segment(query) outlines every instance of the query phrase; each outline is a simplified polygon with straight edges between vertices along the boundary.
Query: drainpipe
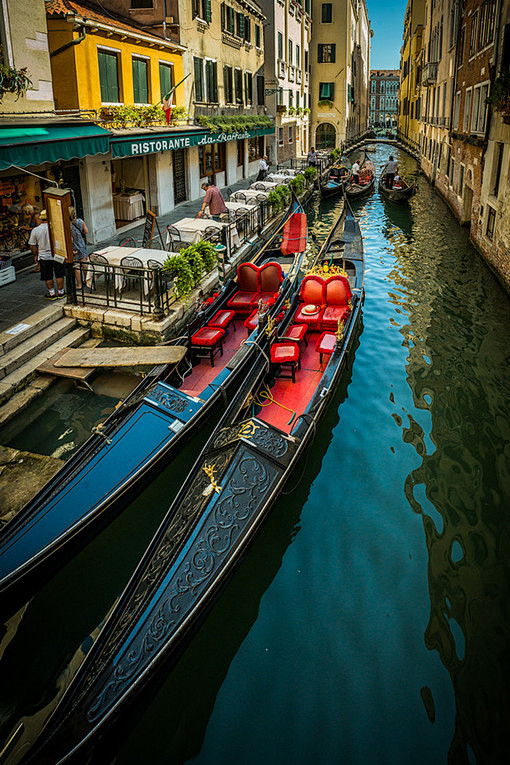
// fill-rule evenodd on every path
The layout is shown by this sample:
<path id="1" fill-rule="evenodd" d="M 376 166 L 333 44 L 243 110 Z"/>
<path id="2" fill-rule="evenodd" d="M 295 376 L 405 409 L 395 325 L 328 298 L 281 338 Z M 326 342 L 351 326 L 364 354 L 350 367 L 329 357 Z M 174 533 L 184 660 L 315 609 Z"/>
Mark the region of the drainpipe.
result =
<path id="1" fill-rule="evenodd" d="M 85 27 L 81 27 L 81 33 L 78 38 L 74 39 L 60 47 L 50 53 L 50 58 L 54 57 L 65 50 L 82 42 L 86 38 L 86 34 Z"/>

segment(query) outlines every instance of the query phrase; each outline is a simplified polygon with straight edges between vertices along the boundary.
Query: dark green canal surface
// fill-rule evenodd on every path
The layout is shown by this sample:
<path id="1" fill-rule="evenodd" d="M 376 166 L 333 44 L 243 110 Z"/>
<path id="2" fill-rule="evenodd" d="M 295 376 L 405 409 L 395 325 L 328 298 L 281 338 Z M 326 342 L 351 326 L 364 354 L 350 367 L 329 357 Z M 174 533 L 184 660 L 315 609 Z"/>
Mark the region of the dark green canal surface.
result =
<path id="1" fill-rule="evenodd" d="M 509 761 L 510 596 L 510 301 L 437 194 L 419 177 L 419 192 L 405 208 L 382 202 L 377 192 L 357 207 L 366 248 L 366 297 L 362 327 L 350 369 L 307 455 L 238 571 L 176 667 L 134 712 L 106 760 L 116 765 L 192 763 L 198 765 L 320 764 L 379 765 L 497 764 Z M 172 498 L 200 443 L 195 441 L 166 472 L 14 618 L 0 648 L 0 738 L 3 742 L 21 718 L 35 729 L 43 709 L 66 682 L 68 662 L 77 660 L 129 575 Z M 310 215 L 313 230 L 323 238 L 337 215 L 338 201 L 318 203 Z M 417 171 L 415 161 L 386 146 L 371 155 L 378 169 L 392 150 L 409 172 Z M 103 762 L 104 748 L 92 762 Z"/>

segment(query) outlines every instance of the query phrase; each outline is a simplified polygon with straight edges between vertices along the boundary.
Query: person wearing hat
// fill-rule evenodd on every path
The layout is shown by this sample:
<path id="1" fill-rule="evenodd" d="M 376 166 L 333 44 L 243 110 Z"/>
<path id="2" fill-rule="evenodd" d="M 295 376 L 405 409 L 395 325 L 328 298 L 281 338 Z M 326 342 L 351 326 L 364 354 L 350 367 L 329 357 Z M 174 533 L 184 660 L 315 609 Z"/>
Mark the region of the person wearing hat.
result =
<path id="1" fill-rule="evenodd" d="M 40 214 L 41 224 L 33 228 L 28 242 L 33 255 L 39 262 L 41 270 L 41 280 L 45 281 L 48 291 L 45 297 L 50 300 L 53 300 L 64 297 L 64 280 L 65 270 L 64 265 L 53 259 L 50 242 L 49 231 L 46 210 L 41 210 Z"/>

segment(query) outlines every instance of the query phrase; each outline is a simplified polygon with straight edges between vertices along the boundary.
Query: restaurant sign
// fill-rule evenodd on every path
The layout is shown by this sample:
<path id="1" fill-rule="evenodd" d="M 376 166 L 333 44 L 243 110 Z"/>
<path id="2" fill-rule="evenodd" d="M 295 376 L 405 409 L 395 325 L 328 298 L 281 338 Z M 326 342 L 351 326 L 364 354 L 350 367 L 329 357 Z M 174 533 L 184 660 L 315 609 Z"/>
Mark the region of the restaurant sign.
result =
<path id="1" fill-rule="evenodd" d="M 163 134 L 138 136 L 134 138 L 119 137 L 118 139 L 113 138 L 111 142 L 112 158 L 118 158 L 132 156 L 138 156 L 165 151 L 170 151 L 208 144 L 230 142 L 274 133 L 274 126 L 241 132 L 221 133 L 190 132 L 177 134 Z"/>

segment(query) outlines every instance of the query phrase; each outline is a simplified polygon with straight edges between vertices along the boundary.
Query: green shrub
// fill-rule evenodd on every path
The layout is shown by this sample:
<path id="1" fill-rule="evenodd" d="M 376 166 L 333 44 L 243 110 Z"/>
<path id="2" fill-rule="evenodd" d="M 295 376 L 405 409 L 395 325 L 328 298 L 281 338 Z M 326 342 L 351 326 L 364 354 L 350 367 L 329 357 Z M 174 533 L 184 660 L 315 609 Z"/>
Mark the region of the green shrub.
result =
<path id="1" fill-rule="evenodd" d="M 305 186 L 305 176 L 302 174 L 298 174 L 290 180 L 289 185 L 290 187 L 298 197 L 303 193 Z"/>
<path id="2" fill-rule="evenodd" d="M 308 183 L 313 183 L 311 182 L 315 181 L 317 175 L 317 171 L 315 167 L 309 166 L 311 167 L 306 168 L 304 172 L 304 176 L 306 179 Z"/>
<path id="3" fill-rule="evenodd" d="M 192 268 L 188 259 L 185 255 L 185 250 L 182 250 L 179 254 L 171 257 L 166 260 L 163 266 L 163 271 L 176 280 L 175 285 L 175 290 L 177 298 L 181 298 L 187 295 L 192 291 L 195 282 Z"/>
<path id="4" fill-rule="evenodd" d="M 217 263 L 217 255 L 216 250 L 213 244 L 206 240 L 201 240 L 193 245 L 201 254 L 204 269 L 204 273 L 208 273 L 211 269 L 215 267 Z"/>

